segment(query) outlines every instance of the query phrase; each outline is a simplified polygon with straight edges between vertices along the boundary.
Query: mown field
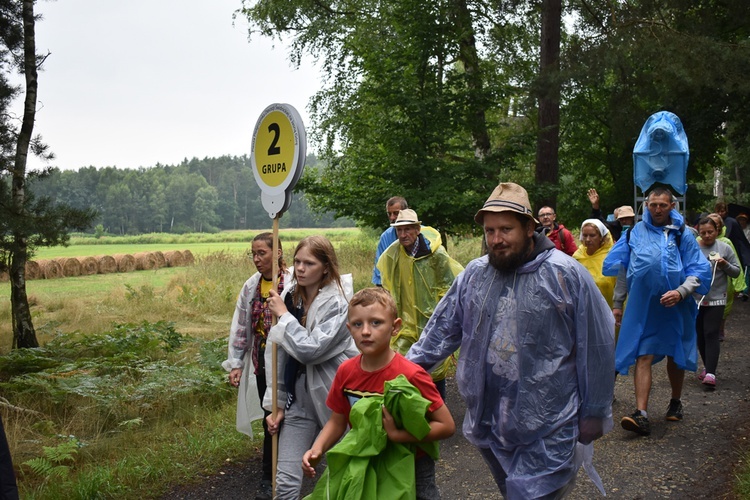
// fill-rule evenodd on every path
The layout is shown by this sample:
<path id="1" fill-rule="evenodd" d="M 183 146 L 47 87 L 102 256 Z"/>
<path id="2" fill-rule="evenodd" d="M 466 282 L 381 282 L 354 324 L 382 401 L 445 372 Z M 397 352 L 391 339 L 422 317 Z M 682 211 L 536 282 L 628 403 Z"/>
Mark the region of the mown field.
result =
<path id="1" fill-rule="evenodd" d="M 32 281 L 27 286 L 41 349 L 11 351 L 9 283 L 0 283 L 0 406 L 24 499 L 154 498 L 171 485 L 188 481 L 198 473 L 216 471 L 222 464 L 257 453 L 257 444 L 234 430 L 236 390 L 229 386 L 220 364 L 226 357 L 226 340 L 237 294 L 245 280 L 255 271 L 246 251 L 255 232 L 225 232 L 214 235 L 150 235 L 139 237 L 74 238 L 69 247 L 41 249 L 34 258 L 46 258 L 189 249 L 197 257 L 193 266 Z M 310 234 L 324 234 L 335 244 L 342 273 L 353 273 L 356 290 L 369 285 L 378 232 L 353 229 L 281 230 L 280 235 L 288 261 L 298 240 Z M 450 241 L 449 252 L 464 264 L 479 253 L 479 240 Z"/>

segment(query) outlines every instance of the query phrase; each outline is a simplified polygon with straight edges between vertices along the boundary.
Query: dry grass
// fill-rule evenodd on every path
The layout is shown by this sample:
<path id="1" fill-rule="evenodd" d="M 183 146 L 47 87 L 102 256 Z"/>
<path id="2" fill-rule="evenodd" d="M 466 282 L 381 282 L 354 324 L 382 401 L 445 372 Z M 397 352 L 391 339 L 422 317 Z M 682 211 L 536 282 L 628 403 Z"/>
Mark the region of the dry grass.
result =
<path id="1" fill-rule="evenodd" d="M 178 332 L 211 343 L 222 357 L 237 295 L 242 285 L 256 270 L 246 254 L 219 251 L 208 254 L 198 254 L 192 267 L 165 268 L 131 273 L 101 274 L 27 283 L 39 343 L 46 345 L 58 338 L 61 333 L 82 332 L 81 338 L 110 331 L 114 323 L 171 321 Z M 144 424 L 138 419 L 144 408 L 121 406 L 104 413 L 84 397 L 71 395 L 62 400 L 35 401 L 32 394 L 16 398 L 11 402 L 20 409 L 13 410 L 0 406 L 11 448 L 20 462 L 39 455 L 42 444 L 49 446 L 59 441 L 57 435 L 84 436 L 87 444 L 76 457 L 76 470 L 82 471 L 103 464 L 119 464 L 101 473 L 108 483 L 126 484 L 129 492 L 138 491 L 142 474 L 154 475 L 150 485 L 164 483 L 164 478 L 178 478 L 181 472 L 173 467 L 169 453 L 186 453 L 180 449 L 159 454 L 175 442 L 175 428 L 185 430 L 187 445 L 197 457 L 202 456 L 200 446 L 210 447 L 198 430 L 200 422 L 219 418 L 226 429 L 227 438 L 238 439 L 233 431 L 234 401 L 218 408 L 203 408 L 198 400 L 183 402 L 176 406 L 153 394 L 146 401 L 149 417 Z M 356 290 L 369 286 L 378 233 L 358 233 L 356 238 L 335 242 L 341 273 L 353 273 Z M 0 283 L 0 354 L 10 351 L 11 340 L 8 284 Z M 464 265 L 479 252 L 479 240 L 465 239 L 450 242 L 449 253 Z M 92 368 L 76 368 L 56 374 L 55 383 L 65 384 L 100 366 Z M 200 354 L 193 349 L 185 347 L 176 358 L 168 358 L 167 367 L 197 358 Z M 117 477 L 118 467 L 131 468 L 137 474 L 132 478 Z M 284 241 L 285 253 L 289 261 L 297 241 Z M 128 461 L 145 453 L 144 442 L 151 443 L 148 457 L 144 455 L 137 466 Z M 228 445 L 217 439 L 216 445 L 224 454 Z M 140 470 L 145 460 L 152 469 L 145 473 Z M 208 364 L 218 370 L 220 359 L 216 358 Z M 113 399 L 119 397 L 116 384 L 111 390 Z M 92 486 L 99 480 L 89 479 Z M 42 414 L 31 413 L 27 408 Z"/>

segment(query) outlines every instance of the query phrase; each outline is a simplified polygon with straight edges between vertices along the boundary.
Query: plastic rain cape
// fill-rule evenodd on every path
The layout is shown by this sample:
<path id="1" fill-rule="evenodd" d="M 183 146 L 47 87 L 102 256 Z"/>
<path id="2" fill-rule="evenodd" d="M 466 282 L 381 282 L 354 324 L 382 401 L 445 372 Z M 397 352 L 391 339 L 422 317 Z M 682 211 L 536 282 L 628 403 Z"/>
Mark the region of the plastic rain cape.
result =
<path id="1" fill-rule="evenodd" d="M 613 246 L 611 234 L 608 234 L 601 246 L 593 255 L 589 255 L 585 246 L 581 244 L 573 256 L 576 260 L 583 265 L 592 276 L 595 283 L 610 307 L 612 307 L 616 278 L 602 275 L 602 265 L 605 258 Z"/>
<path id="2" fill-rule="evenodd" d="M 689 158 L 688 140 L 681 122 L 678 116 L 668 111 L 660 111 L 650 116 L 644 124 L 633 150 L 634 172 L 634 182 L 645 194 L 656 182 L 671 186 L 679 195 L 684 195 L 687 189 L 686 174 Z"/>
<path id="3" fill-rule="evenodd" d="M 348 305 L 352 289 L 352 276 L 348 274 L 341 276 L 343 290 L 335 283 L 330 283 L 321 289 L 309 307 L 306 327 L 301 326 L 291 313 L 287 312 L 280 317 L 269 333 L 268 341 L 278 343 L 277 381 L 278 385 L 277 400 L 279 407 L 283 408 L 287 398 L 287 394 L 283 375 L 288 356 L 292 356 L 304 364 L 307 381 L 307 389 L 313 401 L 314 413 L 320 426 L 324 426 L 330 415 L 330 411 L 325 404 L 329 389 L 339 365 L 347 359 L 356 356 L 359 352 L 346 326 Z M 263 404 L 264 408 L 271 412 L 272 404 L 272 348 L 268 346 L 265 353 L 267 389 L 265 393 Z"/>
<path id="4" fill-rule="evenodd" d="M 391 346 L 398 352 L 405 355 L 413 343 L 417 341 L 440 299 L 446 294 L 456 276 L 464 269 L 459 263 L 450 257 L 442 246 L 439 232 L 431 227 L 422 225 L 421 233 L 429 243 L 431 254 L 414 259 L 406 253 L 402 244 L 398 241 L 392 243 L 381 256 L 377 266 L 380 270 L 383 287 L 391 293 L 398 307 L 398 311 L 402 321 L 402 327 L 397 336 L 392 339 Z M 455 360 L 449 357 L 443 364 L 430 373 L 436 382 L 443 379 L 455 369 Z"/>
<path id="5" fill-rule="evenodd" d="M 616 277 L 621 266 L 627 269 L 628 304 L 623 317 L 616 349 L 616 370 L 625 375 L 640 355 L 654 354 L 654 363 L 660 362 L 666 355 L 672 357 L 679 368 L 684 370 L 695 371 L 697 367 L 696 329 L 697 305 L 691 297 L 687 297 L 675 306 L 668 308 L 660 304 L 660 297 L 668 291 L 677 289 L 690 275 L 700 279 L 700 285 L 695 292 L 702 295 L 708 291 L 711 280 L 711 267 L 703 256 L 691 231 L 685 229 L 682 233 L 679 250 L 676 245 L 677 235 L 684 221 L 680 213 L 673 209 L 670 214 L 673 225 L 661 227 L 653 226 L 650 212 L 646 211 L 641 222 L 632 227 L 629 245 L 626 237 L 620 238 L 603 262 L 603 275 Z M 663 231 L 669 227 L 666 237 Z"/>
<path id="6" fill-rule="evenodd" d="M 456 375 L 458 386 L 466 405 L 463 433 L 467 440 L 479 448 L 491 449 L 507 474 L 507 498 L 516 499 L 536 498 L 560 489 L 574 478 L 580 463 L 575 457 L 581 419 L 600 425 L 603 434 L 612 429 L 611 407 L 614 384 L 614 321 L 612 313 L 590 276 L 575 260 L 559 251 L 550 249 L 542 252 L 533 260 L 521 266 L 514 274 L 496 272 L 485 256 L 471 262 L 440 303 L 425 329 L 424 335 L 411 349 L 407 357 L 427 369 L 461 346 Z"/>
<path id="7" fill-rule="evenodd" d="M 384 395 L 362 398 L 352 406 L 349 416 L 352 428 L 338 444 L 329 450 L 326 456 L 328 465 L 311 495 L 307 496 L 305 500 L 344 499 L 373 499 L 405 500 L 416 498 L 415 477 L 415 446 L 390 442 L 382 425 L 382 404 L 386 407 L 393 416 L 397 426 L 405 429 L 418 439 L 422 439 L 430 432 L 430 425 L 425 416 L 431 403 L 402 375 L 384 383 Z M 438 459 L 438 442 L 431 442 L 418 445 L 434 459 Z"/>

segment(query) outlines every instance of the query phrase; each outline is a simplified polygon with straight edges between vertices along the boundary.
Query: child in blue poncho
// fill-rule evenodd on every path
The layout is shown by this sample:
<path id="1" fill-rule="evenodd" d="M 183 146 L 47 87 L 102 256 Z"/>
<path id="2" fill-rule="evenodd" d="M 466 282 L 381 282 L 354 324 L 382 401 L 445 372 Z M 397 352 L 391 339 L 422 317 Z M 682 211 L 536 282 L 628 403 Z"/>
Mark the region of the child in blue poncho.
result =
<path id="1" fill-rule="evenodd" d="M 401 323 L 394 301 L 387 291 L 377 288 L 360 290 L 350 301 L 347 326 L 361 354 L 341 364 L 337 372 L 326 402 L 333 413 L 310 449 L 303 455 L 302 468 L 307 476 L 315 477 L 315 467 L 322 457 L 341 437 L 350 424 L 353 430 L 328 455 L 328 469 L 309 498 L 416 498 L 440 498 L 435 482 L 434 461 L 437 456 L 436 441 L 450 437 L 455 431 L 455 422 L 427 372 L 391 349 L 390 338 L 398 333 Z M 397 486 L 401 491 L 392 491 Z"/>

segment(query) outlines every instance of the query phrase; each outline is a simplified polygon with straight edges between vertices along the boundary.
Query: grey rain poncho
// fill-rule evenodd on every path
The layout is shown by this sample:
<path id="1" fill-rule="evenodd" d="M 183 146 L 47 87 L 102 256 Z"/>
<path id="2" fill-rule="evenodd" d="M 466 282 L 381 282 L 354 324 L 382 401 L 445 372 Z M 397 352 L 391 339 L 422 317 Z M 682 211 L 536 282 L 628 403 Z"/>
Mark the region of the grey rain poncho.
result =
<path id="1" fill-rule="evenodd" d="M 230 330 L 228 345 L 228 356 L 221 366 L 228 372 L 236 368 L 243 368 L 238 393 L 238 403 L 236 417 L 236 427 L 238 431 L 253 437 L 252 421 L 262 419 L 264 415 L 259 403 L 259 397 L 253 363 L 254 335 L 254 327 L 251 323 L 252 311 L 252 304 L 261 276 L 260 272 L 256 272 L 245 283 L 238 296 Z M 286 270 L 284 274 L 284 290 L 288 291 L 293 284 L 291 271 Z"/>
<path id="2" fill-rule="evenodd" d="M 420 339 L 409 351 L 407 358 L 428 369 L 461 347 L 456 374 L 458 386 L 467 408 L 463 429 L 464 436 L 475 446 L 491 450 L 507 474 L 507 498 L 535 498 L 558 490 L 574 478 L 582 460 L 576 453 L 580 422 L 585 419 L 605 433 L 612 429 L 611 405 L 614 385 L 614 323 L 613 314 L 587 271 L 574 260 L 561 252 L 549 249 L 541 251 L 533 260 L 524 264 L 514 273 L 501 274 L 489 264 L 487 255 L 472 261 L 457 278 L 434 312 Z"/>
<path id="3" fill-rule="evenodd" d="M 267 340 L 278 344 L 278 386 L 277 403 L 282 409 L 287 399 L 286 388 L 283 381 L 284 369 L 288 356 L 292 356 L 305 366 L 308 388 L 315 405 L 315 415 L 321 428 L 325 425 L 331 413 L 325 402 L 332 382 L 338 367 L 343 361 L 360 354 L 346 326 L 348 309 L 348 299 L 352 294 L 352 275 L 343 275 L 342 280 L 343 290 L 335 283 L 331 283 L 321 289 L 312 302 L 307 313 L 307 326 L 303 327 L 291 313 L 287 312 L 280 317 L 277 324 L 272 327 Z M 265 354 L 267 388 L 263 403 L 265 410 L 272 411 L 272 349 L 268 345 Z"/>

